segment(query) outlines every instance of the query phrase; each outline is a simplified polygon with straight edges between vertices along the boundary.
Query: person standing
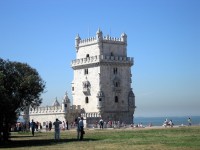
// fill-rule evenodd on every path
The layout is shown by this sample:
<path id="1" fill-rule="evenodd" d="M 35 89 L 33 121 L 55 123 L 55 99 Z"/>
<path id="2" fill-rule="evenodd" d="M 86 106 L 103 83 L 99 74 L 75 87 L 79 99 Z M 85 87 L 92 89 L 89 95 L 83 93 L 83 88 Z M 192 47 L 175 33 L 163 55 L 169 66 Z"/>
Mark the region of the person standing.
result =
<path id="1" fill-rule="evenodd" d="M 188 121 L 188 126 L 191 126 L 192 124 L 191 118 L 189 116 Z"/>
<path id="2" fill-rule="evenodd" d="M 46 123 L 46 133 L 48 130 L 48 126 L 49 128 L 47 120 Z"/>
<path id="3" fill-rule="evenodd" d="M 63 120 L 62 127 L 63 132 L 64 131 L 66 127 L 66 125 L 64 121 Z"/>
<path id="4" fill-rule="evenodd" d="M 101 129 L 103 129 L 103 125 L 104 123 L 102 117 L 99 122 L 100 128 Z"/>
<path id="5" fill-rule="evenodd" d="M 80 140 L 83 140 L 84 128 L 83 130 L 84 125 L 83 121 L 83 117 L 81 117 L 81 118 L 78 125 L 79 126 L 80 136 Z"/>
<path id="6" fill-rule="evenodd" d="M 80 134 L 79 136 L 80 131 L 79 126 L 80 117 L 79 117 L 75 119 L 75 124 L 77 128 L 77 140 L 79 140 L 80 136 L 79 138 Z"/>
<path id="7" fill-rule="evenodd" d="M 55 132 L 54 136 L 55 140 L 59 140 L 60 138 L 60 124 L 62 124 L 62 122 L 57 119 L 56 120 L 53 124 L 55 126 L 54 129 L 55 127 Z"/>
<path id="8" fill-rule="evenodd" d="M 68 119 L 66 122 L 66 130 L 70 129 L 68 127 L 69 123 L 68 125 Z"/>
<path id="9" fill-rule="evenodd" d="M 52 122 L 50 120 L 49 125 L 49 131 L 51 131 L 52 127 Z"/>
<path id="10" fill-rule="evenodd" d="M 31 127 L 32 132 L 32 136 L 34 136 L 34 135 L 36 124 L 32 118 L 32 121 L 30 125 Z"/>

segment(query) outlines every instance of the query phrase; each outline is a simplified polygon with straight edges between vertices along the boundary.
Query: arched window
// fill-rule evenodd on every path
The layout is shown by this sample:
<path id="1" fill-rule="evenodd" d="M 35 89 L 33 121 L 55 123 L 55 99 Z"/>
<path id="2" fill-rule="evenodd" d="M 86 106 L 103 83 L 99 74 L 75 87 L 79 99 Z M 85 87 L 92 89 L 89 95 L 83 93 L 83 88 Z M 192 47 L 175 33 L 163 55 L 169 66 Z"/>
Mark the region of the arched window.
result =
<path id="1" fill-rule="evenodd" d="M 86 57 L 87 59 L 89 56 L 89 54 L 87 54 Z"/>
<path id="2" fill-rule="evenodd" d="M 113 52 L 111 52 L 110 55 L 113 56 Z"/>
<path id="3" fill-rule="evenodd" d="M 99 97 L 99 101 L 102 101 L 101 97 L 100 99 Z"/>
<path id="4" fill-rule="evenodd" d="M 89 103 L 89 101 L 88 97 L 85 97 L 85 103 Z"/>
<path id="5" fill-rule="evenodd" d="M 115 96 L 115 101 L 117 104 L 118 100 L 118 96 Z"/>

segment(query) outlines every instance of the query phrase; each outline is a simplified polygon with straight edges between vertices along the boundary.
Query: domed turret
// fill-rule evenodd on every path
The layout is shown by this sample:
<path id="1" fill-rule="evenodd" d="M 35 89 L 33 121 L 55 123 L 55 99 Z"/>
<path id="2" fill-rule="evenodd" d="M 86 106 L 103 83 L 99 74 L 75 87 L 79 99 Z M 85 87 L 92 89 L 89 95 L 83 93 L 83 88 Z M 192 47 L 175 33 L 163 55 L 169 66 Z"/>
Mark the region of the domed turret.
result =
<path id="1" fill-rule="evenodd" d="M 53 106 L 57 106 L 56 107 L 60 106 L 60 104 L 57 99 L 57 96 L 53 104 Z"/>

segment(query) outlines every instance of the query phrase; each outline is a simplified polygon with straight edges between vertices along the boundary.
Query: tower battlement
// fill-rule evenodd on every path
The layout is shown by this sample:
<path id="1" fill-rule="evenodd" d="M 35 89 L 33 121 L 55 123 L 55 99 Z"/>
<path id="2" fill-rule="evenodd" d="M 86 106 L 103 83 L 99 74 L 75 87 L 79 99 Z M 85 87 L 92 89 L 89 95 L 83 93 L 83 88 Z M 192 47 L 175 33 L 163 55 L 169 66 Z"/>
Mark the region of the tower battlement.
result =
<path id="1" fill-rule="evenodd" d="M 127 35 L 124 33 L 121 34 L 121 37 L 117 38 L 118 37 L 112 37 L 109 35 L 105 36 L 104 37 L 102 32 L 99 28 L 96 34 L 96 37 L 92 37 L 84 39 L 80 39 L 82 38 L 78 35 L 76 36 L 75 41 L 75 46 L 77 50 L 80 46 L 81 47 L 94 44 L 101 43 L 107 43 L 118 44 L 123 45 L 125 44 L 126 46 L 127 42 Z"/>

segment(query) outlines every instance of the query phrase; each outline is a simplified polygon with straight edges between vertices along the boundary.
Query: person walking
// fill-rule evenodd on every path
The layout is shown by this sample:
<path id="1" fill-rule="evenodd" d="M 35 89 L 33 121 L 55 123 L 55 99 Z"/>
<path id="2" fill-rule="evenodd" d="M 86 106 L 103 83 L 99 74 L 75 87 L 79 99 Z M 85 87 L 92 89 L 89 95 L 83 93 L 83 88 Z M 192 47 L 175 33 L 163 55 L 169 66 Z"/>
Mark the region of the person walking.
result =
<path id="1" fill-rule="evenodd" d="M 32 121 L 30 125 L 31 127 L 32 132 L 32 136 L 34 136 L 34 135 L 36 124 L 32 118 Z"/>
<path id="2" fill-rule="evenodd" d="M 80 140 L 83 140 L 84 128 L 83 130 L 84 125 L 83 121 L 83 117 L 81 117 L 81 118 L 78 125 L 79 125 L 80 136 Z"/>
<path id="3" fill-rule="evenodd" d="M 54 136 L 55 140 L 60 140 L 60 124 L 62 124 L 62 122 L 57 119 L 56 120 L 53 124 L 55 126 L 54 129 L 55 127 L 55 132 Z"/>

